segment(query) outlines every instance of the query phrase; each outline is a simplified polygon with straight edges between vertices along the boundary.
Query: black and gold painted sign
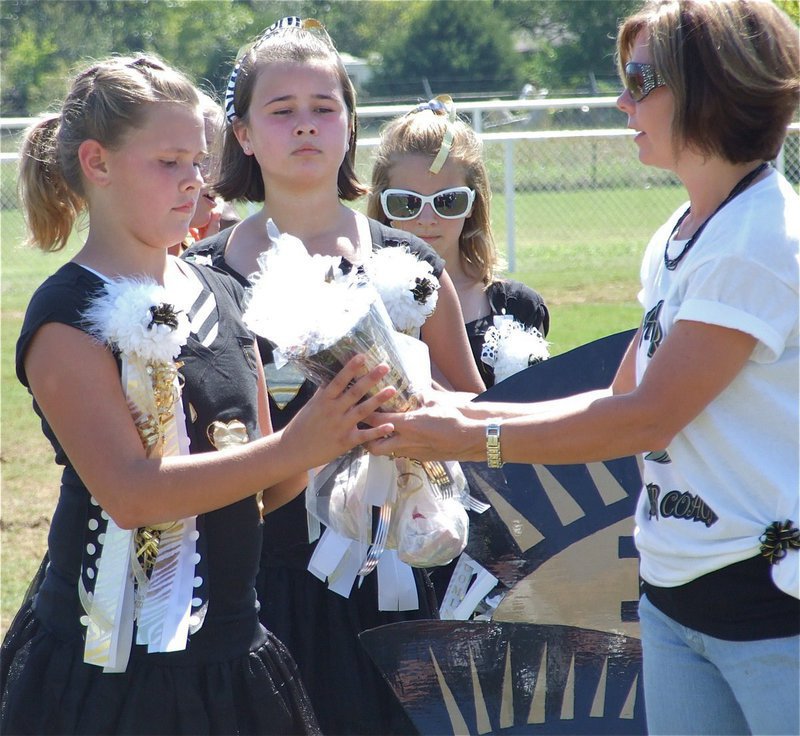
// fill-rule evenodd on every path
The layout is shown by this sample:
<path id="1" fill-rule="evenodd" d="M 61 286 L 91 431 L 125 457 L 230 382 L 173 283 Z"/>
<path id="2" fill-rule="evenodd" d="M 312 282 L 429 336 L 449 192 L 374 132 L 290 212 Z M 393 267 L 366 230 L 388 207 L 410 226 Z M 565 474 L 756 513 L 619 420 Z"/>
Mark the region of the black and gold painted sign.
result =
<path id="1" fill-rule="evenodd" d="M 638 564 L 632 537 L 634 507 L 642 484 L 637 459 L 628 457 L 608 462 L 557 466 L 508 464 L 501 470 L 489 470 L 484 463 L 462 463 L 472 495 L 491 504 L 491 509 L 482 515 L 470 514 L 470 539 L 466 551 L 509 589 L 489 621 L 410 621 L 364 632 L 360 638 L 422 734 L 645 734 L 638 618 Z M 520 401 L 547 400 L 609 385 L 634 332 L 630 331 L 601 339 L 526 369 L 482 394 L 477 400 Z"/>

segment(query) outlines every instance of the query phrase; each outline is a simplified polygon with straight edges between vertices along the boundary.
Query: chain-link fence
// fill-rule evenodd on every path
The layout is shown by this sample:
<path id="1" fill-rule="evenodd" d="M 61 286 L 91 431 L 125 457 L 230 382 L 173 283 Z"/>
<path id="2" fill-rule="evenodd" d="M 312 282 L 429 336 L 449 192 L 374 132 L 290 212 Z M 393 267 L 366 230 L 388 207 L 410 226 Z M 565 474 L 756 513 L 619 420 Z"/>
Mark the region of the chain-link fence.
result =
<path id="1" fill-rule="evenodd" d="M 499 246 L 505 253 L 509 271 L 515 272 L 517 256 L 542 245 L 556 245 L 561 242 L 589 245 L 614 238 L 622 244 L 634 241 L 641 247 L 652 232 L 687 196 L 678 181 L 666 172 L 643 166 L 638 160 L 636 147 L 631 136 L 602 131 L 576 131 L 569 134 L 484 134 L 484 152 L 493 193 L 492 206 L 493 230 Z M 359 171 L 368 182 L 375 142 L 367 141 L 359 153 Z"/>
<path id="2" fill-rule="evenodd" d="M 634 131 L 625 129 L 626 116 L 616 108 L 616 97 L 471 103 L 458 103 L 458 114 L 469 119 L 482 138 L 493 194 L 492 211 L 493 231 L 512 273 L 532 250 L 567 243 L 588 248 L 610 246 L 641 251 L 657 227 L 686 199 L 685 189 L 671 172 L 644 165 L 638 160 L 638 148 L 633 141 Z M 378 132 L 384 121 L 408 108 L 388 107 L 359 110 L 361 129 L 357 170 L 363 181 L 368 181 Z M 795 186 L 800 182 L 800 123 L 793 124 L 776 165 Z"/>
<path id="3" fill-rule="evenodd" d="M 493 193 L 492 214 L 494 233 L 511 272 L 517 271 L 517 262 L 533 249 L 567 243 L 594 246 L 610 244 L 641 249 L 653 232 L 685 198 L 685 191 L 676 178 L 668 172 L 640 164 L 632 131 L 624 130 L 624 117 L 614 106 L 615 98 L 587 98 L 583 99 L 469 103 L 459 103 L 459 114 L 469 118 L 483 138 Z M 17 209 L 15 148 L 25 120 L 0 121 L 3 154 L 0 160 L 0 204 L 3 216 Z M 382 123 L 408 108 L 393 107 L 359 108 L 360 136 L 356 167 L 362 181 L 369 182 L 374 150 Z M 776 166 L 796 185 L 800 182 L 800 125 L 794 122 Z"/>

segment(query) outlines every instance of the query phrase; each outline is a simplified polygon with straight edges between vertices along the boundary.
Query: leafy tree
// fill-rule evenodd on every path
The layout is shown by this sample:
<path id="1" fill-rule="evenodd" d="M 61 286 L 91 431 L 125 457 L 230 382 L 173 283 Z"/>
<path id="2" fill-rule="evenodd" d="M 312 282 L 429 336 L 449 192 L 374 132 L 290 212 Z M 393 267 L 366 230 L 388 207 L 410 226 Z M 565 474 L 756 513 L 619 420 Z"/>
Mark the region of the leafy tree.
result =
<path id="1" fill-rule="evenodd" d="M 394 33 L 384 34 L 381 65 L 375 67 L 372 79 L 366 88 L 373 97 L 415 99 L 433 93 L 468 93 L 475 95 L 515 90 L 520 86 L 519 59 L 514 50 L 510 29 L 504 18 L 493 11 L 493 4 L 487 0 L 460 2 L 456 0 L 438 0 L 434 2 L 418 3 L 407 15 L 407 25 L 394 24 Z"/>
<path id="2" fill-rule="evenodd" d="M 0 104 L 4 116 L 24 116 L 39 113 L 64 96 L 68 74 L 87 59 L 142 50 L 156 53 L 189 73 L 199 84 L 222 93 L 237 50 L 282 15 L 297 14 L 322 20 L 340 50 L 374 61 L 372 81 L 367 90 L 374 99 L 417 100 L 432 92 L 474 96 L 505 93 L 516 94 L 524 81 L 549 88 L 551 96 L 591 92 L 608 93 L 619 87 L 613 61 L 614 38 L 618 21 L 639 4 L 639 0 L 343 0 L 297 0 L 290 4 L 280 0 L 0 0 L 0 70 Z M 799 0 L 774 0 L 796 20 L 800 20 Z"/>
<path id="3" fill-rule="evenodd" d="M 793 20 L 795 24 L 800 24 L 800 0 L 774 0 L 774 2 L 786 12 Z"/>
<path id="4" fill-rule="evenodd" d="M 411 19 L 428 0 L 357 0 L 306 0 L 304 6 L 306 15 L 317 18 L 324 23 L 336 45 L 341 51 L 365 58 L 382 53 L 388 36 L 399 28 L 406 27 Z"/>
<path id="5" fill-rule="evenodd" d="M 101 58 L 111 53 L 154 52 L 185 71 L 206 89 L 214 89 L 221 96 L 238 50 L 276 20 L 288 14 L 317 18 L 325 24 L 339 49 L 360 56 L 368 56 L 381 45 L 383 32 L 395 23 L 405 23 L 405 18 L 424 1 L 392 2 L 388 0 L 357 2 L 350 0 L 300 0 L 290 5 L 280 0 L 35 0 L 1 0 L 0 7 L 3 33 L 0 37 L 0 59 L 2 63 L 1 109 L 5 116 L 35 115 L 62 98 L 70 72 L 90 58 Z"/>
<path id="6" fill-rule="evenodd" d="M 222 0 L 172 1 L 124 0 L 2 0 L 0 11 L 4 32 L 0 40 L 3 75 L 2 108 L 5 117 L 37 114 L 62 97 L 66 88 L 66 79 L 71 71 L 91 58 L 101 58 L 113 53 L 154 52 L 185 71 L 198 81 L 221 90 L 232 59 L 241 43 L 246 40 L 257 24 L 251 4 Z M 274 2 L 275 17 L 286 9 L 284 5 Z"/>
<path id="7" fill-rule="evenodd" d="M 615 62 L 615 41 L 618 27 L 621 21 L 642 4 L 637 0 L 594 0 L 590 2 L 559 2 L 556 7 L 561 20 L 575 35 L 575 40 L 563 46 L 559 52 L 559 64 L 565 86 L 573 89 L 583 87 L 593 94 L 609 92 L 608 85 L 615 89 L 619 86 Z"/>
<path id="8" fill-rule="evenodd" d="M 517 30 L 517 35 L 524 38 L 528 49 L 524 66 L 526 79 L 539 87 L 546 87 L 556 94 L 605 94 L 618 86 L 614 57 L 614 42 L 619 22 L 632 11 L 641 6 L 640 0 L 517 0 L 513 2 L 496 0 L 495 8 L 506 17 Z"/>

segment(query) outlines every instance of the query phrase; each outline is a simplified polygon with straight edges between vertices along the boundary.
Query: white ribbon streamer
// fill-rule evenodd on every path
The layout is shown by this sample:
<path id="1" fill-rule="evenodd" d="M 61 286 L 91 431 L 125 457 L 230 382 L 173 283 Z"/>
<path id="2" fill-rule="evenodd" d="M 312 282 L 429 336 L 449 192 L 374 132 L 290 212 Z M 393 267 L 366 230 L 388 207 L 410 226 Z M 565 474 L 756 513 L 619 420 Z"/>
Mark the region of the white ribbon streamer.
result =
<path id="1" fill-rule="evenodd" d="M 177 521 L 161 531 L 150 577 L 143 570 L 137 556 L 137 531 L 122 529 L 109 517 L 98 561 L 93 594 L 80 591 L 86 614 L 82 619 L 86 626 L 84 662 L 103 667 L 104 672 L 125 672 L 130 656 L 135 619 L 138 623 L 136 643 L 148 646 L 148 652 L 180 651 L 186 648 L 191 623 L 190 618 L 194 590 L 195 566 L 198 562 L 196 516 Z M 166 349 L 159 341 L 159 335 L 174 341 L 171 331 L 163 325 L 148 325 L 149 313 L 142 316 L 142 307 L 150 294 L 162 296 L 163 287 L 139 281 L 119 281 L 106 283 L 107 296 L 96 301 L 88 316 L 97 334 L 109 344 L 120 345 L 119 324 L 129 318 L 131 331 L 160 332 L 149 340 L 139 340 L 140 350 L 121 350 L 121 381 L 131 412 L 151 458 L 189 453 L 189 442 L 176 371 L 165 396 L 157 398 L 153 380 L 166 357 L 157 352 Z M 180 345 L 166 346 L 177 357 Z M 182 330 L 189 331 L 185 323 L 179 324 Z"/>
<path id="2" fill-rule="evenodd" d="M 131 645 L 134 602 L 133 575 L 130 564 L 133 542 L 133 531 L 120 528 L 109 518 L 95 586 L 91 601 L 91 607 L 87 612 L 88 619 L 85 639 L 84 662 L 103 667 L 105 672 L 124 672 L 127 666 Z"/>

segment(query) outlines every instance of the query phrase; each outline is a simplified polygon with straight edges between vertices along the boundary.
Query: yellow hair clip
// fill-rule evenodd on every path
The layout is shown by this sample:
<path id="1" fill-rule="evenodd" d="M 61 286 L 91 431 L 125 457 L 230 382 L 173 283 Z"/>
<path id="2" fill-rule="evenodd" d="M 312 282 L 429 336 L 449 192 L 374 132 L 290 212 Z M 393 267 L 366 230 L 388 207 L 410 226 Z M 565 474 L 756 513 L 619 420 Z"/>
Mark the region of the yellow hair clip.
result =
<path id="1" fill-rule="evenodd" d="M 447 125 L 440 148 L 429 169 L 430 173 L 437 174 L 441 170 L 448 156 L 451 149 L 454 137 L 453 125 L 456 119 L 456 115 L 454 103 L 452 99 L 449 95 L 440 95 L 424 103 L 419 105 L 411 111 L 413 113 L 425 110 L 429 110 L 436 114 L 447 115 L 448 120 Z"/>

